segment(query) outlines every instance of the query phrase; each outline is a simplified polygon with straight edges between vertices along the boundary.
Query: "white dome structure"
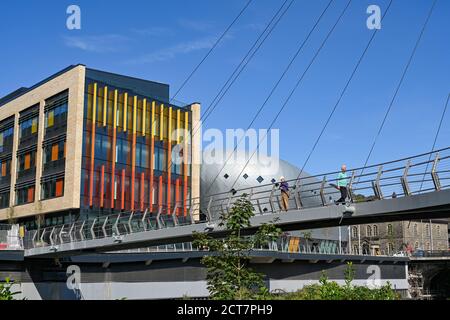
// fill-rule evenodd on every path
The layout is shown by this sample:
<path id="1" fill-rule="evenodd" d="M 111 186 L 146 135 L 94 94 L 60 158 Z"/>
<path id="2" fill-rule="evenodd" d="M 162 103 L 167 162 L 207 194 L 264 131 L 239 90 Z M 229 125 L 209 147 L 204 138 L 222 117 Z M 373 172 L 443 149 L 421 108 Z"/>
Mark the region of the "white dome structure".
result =
<path id="1" fill-rule="evenodd" d="M 269 192 L 272 190 L 274 183 L 279 182 L 280 177 L 284 177 L 291 187 L 295 184 L 295 180 L 299 176 L 300 170 L 295 166 L 283 160 L 265 156 L 249 162 L 247 166 L 246 164 L 249 158 L 249 154 L 242 152 L 236 152 L 231 160 L 224 166 L 223 162 L 209 163 L 204 154 L 203 162 L 201 167 L 200 190 L 202 201 L 206 202 L 208 198 L 214 195 L 229 193 L 233 189 L 238 190 L 254 188 L 255 192 L 265 191 Z M 303 207 L 311 207 L 321 205 L 321 199 L 318 191 L 321 181 L 311 176 L 307 173 L 303 172 L 301 176 L 300 195 Z M 338 228 L 326 228 L 311 230 L 313 238 L 336 240 L 338 239 Z M 295 201 L 291 198 L 290 203 L 291 208 L 295 207 Z M 342 240 L 348 238 L 344 232 L 342 235 Z M 218 213 L 212 212 L 213 217 L 217 218 Z M 228 153 L 225 159 L 228 159 L 230 153 Z M 300 234 L 305 231 L 299 232 L 291 232 Z"/>

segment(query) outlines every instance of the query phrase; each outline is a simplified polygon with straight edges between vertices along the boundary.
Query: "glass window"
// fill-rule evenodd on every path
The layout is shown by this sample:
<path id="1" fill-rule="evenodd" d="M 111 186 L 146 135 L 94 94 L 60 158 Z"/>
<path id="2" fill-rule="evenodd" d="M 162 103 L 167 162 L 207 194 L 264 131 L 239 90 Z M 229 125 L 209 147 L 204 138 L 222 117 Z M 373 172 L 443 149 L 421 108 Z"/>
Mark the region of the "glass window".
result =
<path id="1" fill-rule="evenodd" d="M 35 161 L 36 151 L 32 151 L 18 156 L 19 168 L 19 172 L 25 171 L 31 169 L 35 167 Z"/>
<path id="2" fill-rule="evenodd" d="M 34 202 L 35 187 L 33 186 L 28 186 L 30 187 L 25 187 L 17 190 L 17 204 L 19 205 Z"/>
<path id="3" fill-rule="evenodd" d="M 57 197 L 60 197 L 64 195 L 64 178 L 59 178 L 61 179 L 52 180 L 42 183 L 42 199 L 49 199 Z"/>
<path id="4" fill-rule="evenodd" d="M 10 193 L 11 192 L 2 192 L 4 193 L 0 193 L 0 208 L 5 208 L 9 207 Z"/>

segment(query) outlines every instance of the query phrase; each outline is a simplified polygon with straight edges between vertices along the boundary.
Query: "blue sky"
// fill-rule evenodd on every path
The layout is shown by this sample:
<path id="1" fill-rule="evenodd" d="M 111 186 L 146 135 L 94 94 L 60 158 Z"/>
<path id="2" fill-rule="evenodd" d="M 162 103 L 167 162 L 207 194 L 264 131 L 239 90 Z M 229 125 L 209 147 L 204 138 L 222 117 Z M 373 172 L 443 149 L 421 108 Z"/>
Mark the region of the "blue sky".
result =
<path id="1" fill-rule="evenodd" d="M 171 84 L 171 93 L 176 91 L 186 77 L 244 5 L 246 0 L 146 1 L 96 1 L 1 1 L 0 6 L 0 27 L 2 38 L 0 85 L 0 97 L 22 86 L 29 86 L 71 64 L 82 63 L 90 67 Z M 363 164 L 433 0 L 395 0 L 390 11 L 306 169 L 312 173 L 335 170 L 345 161 L 352 168 Z M 370 164 L 430 150 L 441 113 L 450 88 L 450 1 L 439 0 L 371 159 Z M 282 158 L 296 165 L 301 166 L 373 31 L 366 28 L 366 9 L 371 4 L 379 4 L 384 11 L 389 0 L 353 0 L 349 9 L 275 125 L 280 130 L 281 140 L 280 153 Z M 245 128 L 325 6 L 329 0 L 297 0 L 205 124 L 205 128 Z M 223 42 L 203 65 L 177 98 L 185 102 L 199 101 L 206 110 L 222 85 L 283 1 L 279 0 L 255 0 Z M 284 100 L 348 0 L 335 0 L 328 12 L 255 125 L 256 128 L 267 128 Z M 82 29 L 69 31 L 66 27 L 66 7 L 71 4 L 80 5 L 82 12 Z M 450 138 L 450 111 L 444 121 L 437 147 L 446 147 Z"/>

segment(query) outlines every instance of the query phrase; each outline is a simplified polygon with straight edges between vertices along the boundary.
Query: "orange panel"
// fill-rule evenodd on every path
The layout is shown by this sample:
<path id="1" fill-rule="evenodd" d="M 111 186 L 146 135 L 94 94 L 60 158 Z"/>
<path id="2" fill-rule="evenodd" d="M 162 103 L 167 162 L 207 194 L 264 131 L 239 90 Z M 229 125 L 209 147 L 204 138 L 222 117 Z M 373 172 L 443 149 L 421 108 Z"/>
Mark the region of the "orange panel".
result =
<path id="1" fill-rule="evenodd" d="M 63 194 L 63 188 L 64 180 L 62 179 L 60 179 L 56 181 L 56 192 L 55 196 L 58 197 L 62 196 Z"/>
<path id="2" fill-rule="evenodd" d="M 6 176 L 6 170 L 7 172 L 6 167 L 6 162 L 3 162 L 1 166 L 1 171 L 2 177 Z"/>
<path id="3" fill-rule="evenodd" d="M 29 203 L 34 201 L 34 187 L 29 187 L 28 190 L 27 198 L 27 202 Z"/>
<path id="4" fill-rule="evenodd" d="M 25 170 L 30 169 L 31 163 L 31 154 L 29 153 L 27 154 L 25 154 L 24 164 L 24 168 Z"/>
<path id="5" fill-rule="evenodd" d="M 53 146 L 52 144 L 51 151 L 51 161 L 55 161 L 58 160 L 58 144 L 54 144 Z"/>

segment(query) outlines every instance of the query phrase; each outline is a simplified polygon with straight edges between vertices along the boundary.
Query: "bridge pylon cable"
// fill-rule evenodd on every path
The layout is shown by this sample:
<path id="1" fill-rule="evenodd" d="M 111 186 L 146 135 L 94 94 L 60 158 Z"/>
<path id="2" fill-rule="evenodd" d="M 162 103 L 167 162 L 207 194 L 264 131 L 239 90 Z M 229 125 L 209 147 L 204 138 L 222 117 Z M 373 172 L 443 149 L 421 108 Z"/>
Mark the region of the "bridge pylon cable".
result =
<path id="1" fill-rule="evenodd" d="M 248 64 L 256 54 L 291 7 L 295 0 L 285 0 L 273 16 L 265 28 L 260 34 L 246 54 L 221 88 L 200 119 L 199 124 L 194 128 L 193 126 L 191 136 L 194 136 L 201 128 L 204 121 L 210 116 L 217 106 L 220 101 L 228 91 Z M 168 170 L 171 170 L 173 163 L 172 159 L 168 165 Z M 175 157 L 172 157 L 173 160 Z"/>
<path id="2" fill-rule="evenodd" d="M 314 63 L 330 37 L 346 12 L 350 3 L 350 1 L 341 13 L 331 29 L 329 31 L 327 35 L 324 39 L 306 68 L 285 100 L 278 112 L 273 119 L 268 129 L 269 130 L 271 129 L 279 117 L 302 82 L 307 73 L 313 64 Z M 267 136 L 267 131 L 259 142 L 255 150 L 249 158 L 240 172 L 233 184 L 231 189 L 233 189 L 235 185 L 255 154 L 259 147 L 261 143 Z"/>
<path id="3" fill-rule="evenodd" d="M 317 27 L 327 11 L 330 7 L 334 0 L 330 0 L 326 6 L 316 20 L 305 39 L 303 39 L 294 55 L 290 60 L 268 95 L 262 104 L 259 108 L 256 113 L 247 127 L 246 131 L 248 131 L 252 126 L 267 104 L 270 99 L 273 95 L 284 78 L 298 57 L 304 47 Z M 217 174 L 209 185 L 205 194 L 207 194 L 231 158 L 236 151 L 243 140 L 244 140 L 245 136 L 242 136 L 234 148 L 233 152 L 228 156 L 223 165 Z M 349 0 L 349 4 L 350 2 L 353 0 Z"/>
<path id="4" fill-rule="evenodd" d="M 253 1 L 254 0 L 248 0 L 248 1 L 244 6 L 242 9 L 221 35 L 207 53 L 201 60 L 194 68 L 183 82 L 176 92 L 172 97 L 169 102 L 170 103 L 174 100 L 181 91 L 190 80 L 200 67 L 206 60 L 228 33 L 233 26 L 240 18 L 244 13 Z"/>
<path id="5" fill-rule="evenodd" d="M 339 97 L 330 113 L 317 138 L 314 143 L 314 144 L 309 153 L 301 168 L 300 172 L 297 178 L 297 185 L 300 180 L 300 178 L 310 159 L 321 139 L 326 129 L 334 114 L 342 100 L 359 68 L 367 53 L 377 34 L 380 29 L 375 29 L 366 46 L 359 58 Z M 382 21 L 384 20 L 391 7 L 393 0 L 391 0 L 388 5 L 387 8 L 382 17 Z"/>
<path id="6" fill-rule="evenodd" d="M 449 94 L 446 101 L 443 111 L 441 115 L 440 121 L 438 127 L 434 140 L 431 151 L 432 152 L 434 152 L 436 145 L 441 129 L 443 121 L 445 117 L 446 113 L 450 98 L 450 94 Z M 428 162 L 424 173 L 420 187 L 420 191 L 422 191 L 423 185 L 425 178 L 427 172 L 429 167 L 429 162 Z M 431 152 L 428 160 L 429 161 L 430 161 L 433 154 Z"/>
<path id="7" fill-rule="evenodd" d="M 437 2 L 437 0 L 434 0 L 432 5 L 429 11 L 426 19 L 422 27 L 413 49 L 406 65 L 402 73 L 402 75 L 393 95 L 377 133 L 374 140 L 366 159 L 362 170 L 361 175 L 364 171 L 365 166 L 366 167 L 375 147 L 379 137 L 380 136 L 390 112 L 399 92 L 405 78 L 422 39 Z"/>

